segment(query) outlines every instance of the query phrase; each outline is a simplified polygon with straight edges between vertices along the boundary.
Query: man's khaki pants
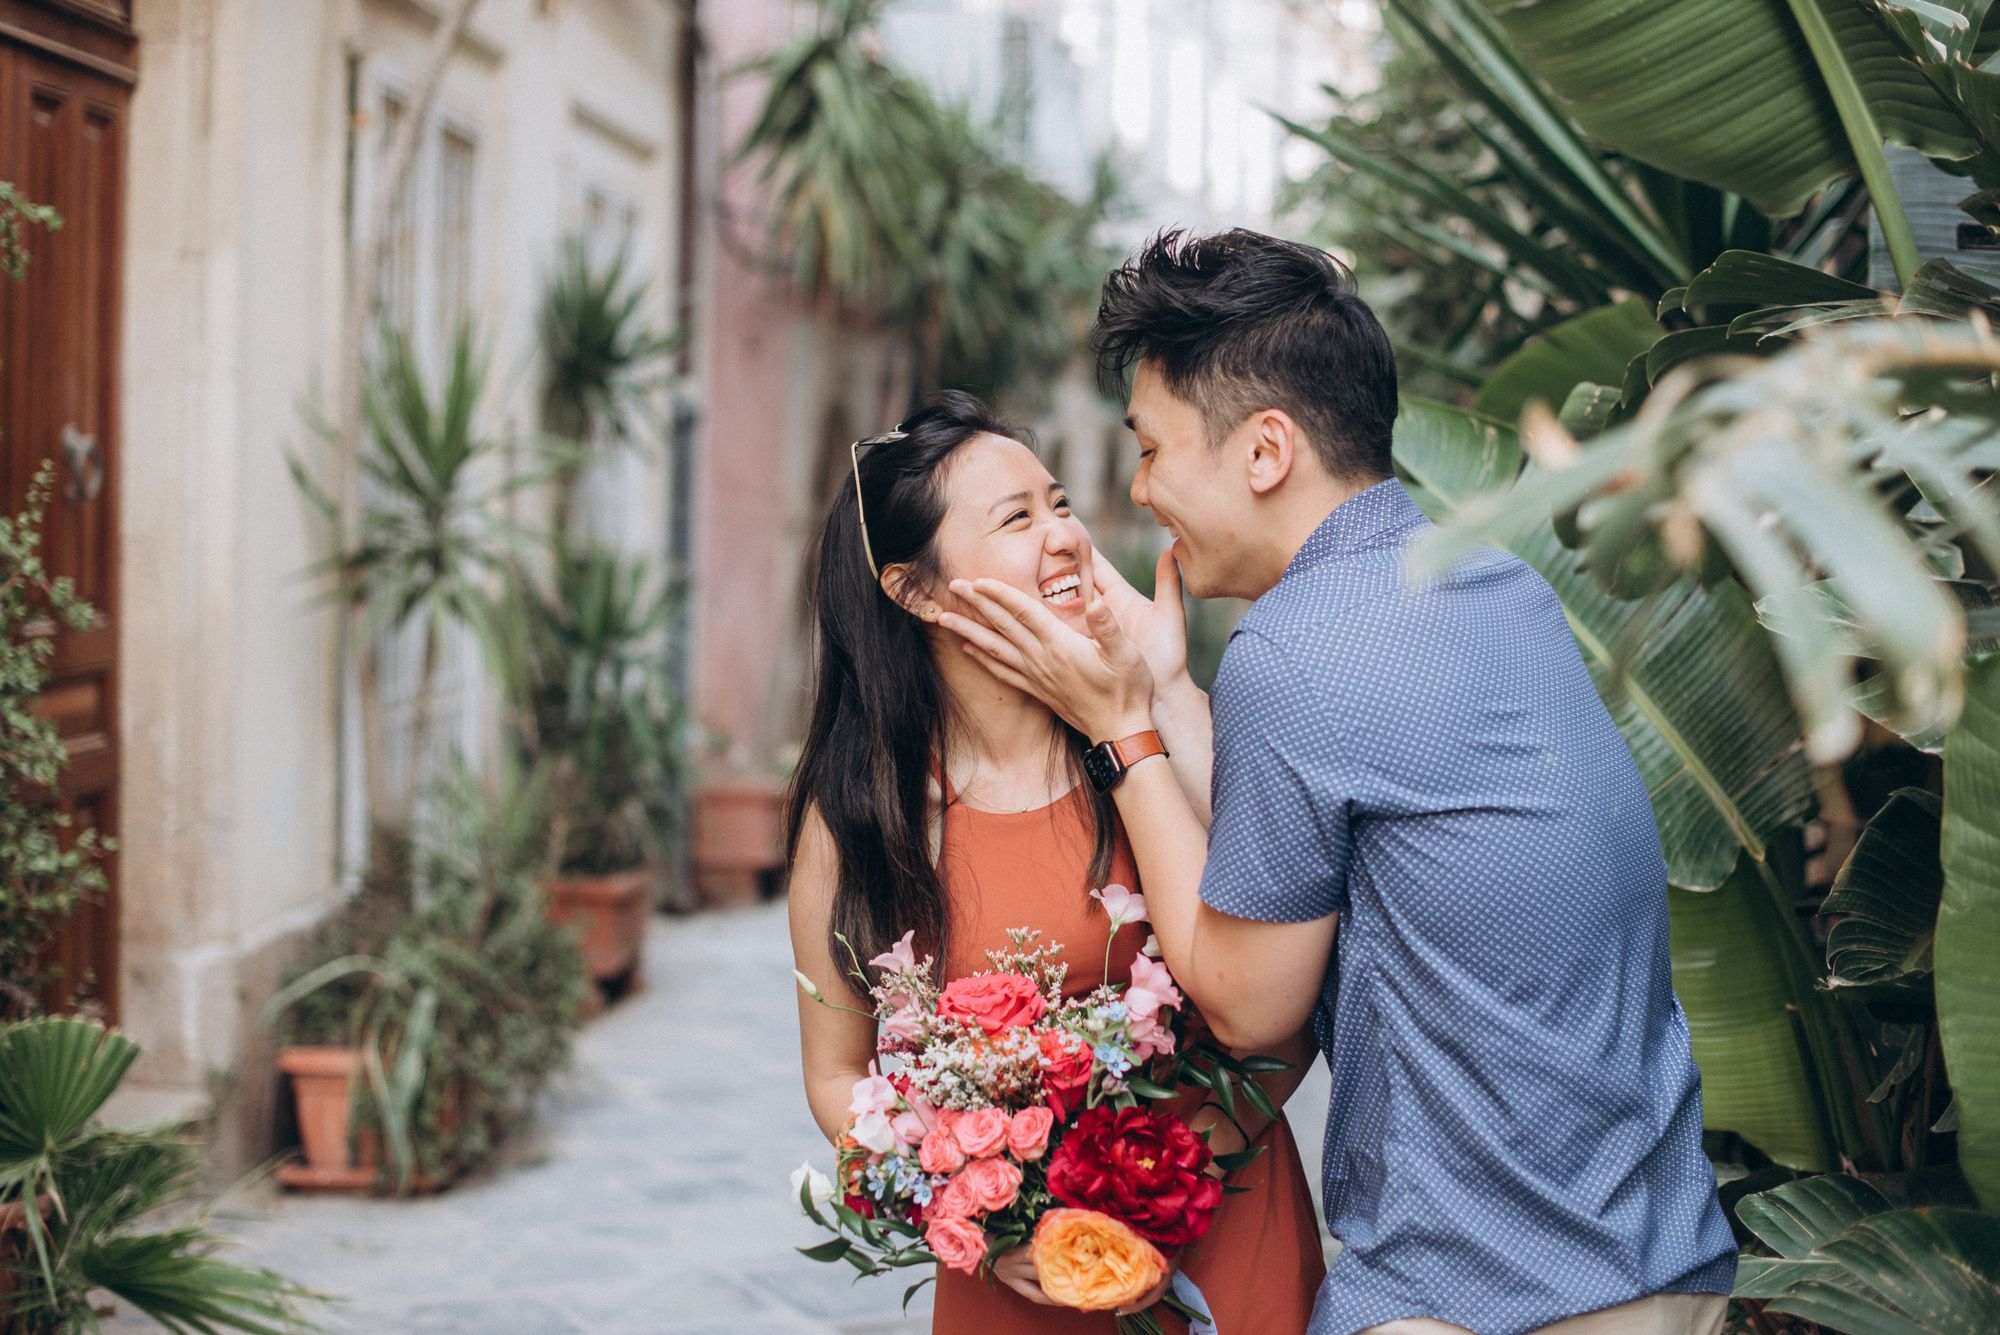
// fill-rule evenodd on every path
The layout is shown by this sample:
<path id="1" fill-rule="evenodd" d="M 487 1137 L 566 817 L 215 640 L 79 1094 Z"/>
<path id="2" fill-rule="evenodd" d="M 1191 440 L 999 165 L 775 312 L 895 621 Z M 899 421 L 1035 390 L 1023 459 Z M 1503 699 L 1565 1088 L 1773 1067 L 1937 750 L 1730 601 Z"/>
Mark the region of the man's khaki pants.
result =
<path id="1" fill-rule="evenodd" d="M 1559 1321 L 1540 1330 L 1537 1335 L 1719 1335 L 1725 1321 L 1728 1299 L 1720 1294 L 1675 1294 L 1655 1295 Z M 1463 1327 L 1423 1317 L 1406 1317 L 1371 1326 L 1358 1335 L 1473 1335 Z"/>

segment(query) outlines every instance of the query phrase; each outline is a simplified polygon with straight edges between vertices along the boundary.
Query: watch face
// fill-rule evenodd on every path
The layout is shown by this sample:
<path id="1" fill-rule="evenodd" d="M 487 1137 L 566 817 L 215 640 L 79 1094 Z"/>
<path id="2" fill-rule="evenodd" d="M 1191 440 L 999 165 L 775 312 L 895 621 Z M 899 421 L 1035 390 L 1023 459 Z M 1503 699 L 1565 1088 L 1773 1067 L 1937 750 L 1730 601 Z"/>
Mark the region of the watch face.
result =
<path id="1" fill-rule="evenodd" d="M 1084 755 L 1084 765 L 1087 777 L 1098 792 L 1105 792 L 1114 786 L 1122 770 L 1109 742 L 1091 747 Z"/>

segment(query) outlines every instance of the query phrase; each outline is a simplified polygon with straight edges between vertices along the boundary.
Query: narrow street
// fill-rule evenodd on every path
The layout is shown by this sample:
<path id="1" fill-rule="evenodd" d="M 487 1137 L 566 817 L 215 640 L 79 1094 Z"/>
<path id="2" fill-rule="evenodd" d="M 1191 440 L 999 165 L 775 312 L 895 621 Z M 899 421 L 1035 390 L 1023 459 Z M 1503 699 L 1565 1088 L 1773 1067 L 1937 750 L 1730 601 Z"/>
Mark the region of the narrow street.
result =
<path id="1" fill-rule="evenodd" d="M 351 1335 L 871 1335 L 928 1329 L 927 1288 L 902 1316 L 900 1276 L 855 1282 L 849 1270 L 802 1259 L 791 1249 L 820 1239 L 789 1198 L 787 1176 L 805 1158 L 825 1169 L 829 1150 L 807 1115 L 800 1083 L 784 905 L 776 903 L 748 910 L 651 921 L 646 960 L 647 986 L 581 1031 L 574 1066 L 542 1099 L 541 1118 L 491 1172 L 440 1195 L 407 1201 L 287 1194 L 264 1182 L 231 1203 L 224 1229 L 243 1244 L 226 1253 L 344 1297 L 326 1316 L 326 1329 Z M 1290 1105 L 1315 1177 L 1325 1084 L 1322 1066 Z M 114 1335 L 157 1329 L 127 1311 L 104 1326 Z"/>

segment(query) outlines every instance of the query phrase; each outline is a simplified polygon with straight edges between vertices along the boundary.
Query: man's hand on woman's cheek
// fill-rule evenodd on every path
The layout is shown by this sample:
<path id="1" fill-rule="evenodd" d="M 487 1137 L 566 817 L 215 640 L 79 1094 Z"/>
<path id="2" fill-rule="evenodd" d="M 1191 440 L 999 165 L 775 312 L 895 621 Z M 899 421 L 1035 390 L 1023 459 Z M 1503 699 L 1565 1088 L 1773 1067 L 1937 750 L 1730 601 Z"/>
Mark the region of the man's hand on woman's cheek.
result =
<path id="1" fill-rule="evenodd" d="M 1126 735 L 1149 728 L 1153 677 L 1142 652 L 1126 637 L 1103 599 L 1094 600 L 1086 614 L 1090 635 L 1078 634 L 1026 593 L 999 580 L 953 581 L 950 587 L 974 615 L 941 614 L 938 624 L 962 637 L 974 655 L 1000 678 L 1042 699 L 1080 730 L 1099 740 Z"/>

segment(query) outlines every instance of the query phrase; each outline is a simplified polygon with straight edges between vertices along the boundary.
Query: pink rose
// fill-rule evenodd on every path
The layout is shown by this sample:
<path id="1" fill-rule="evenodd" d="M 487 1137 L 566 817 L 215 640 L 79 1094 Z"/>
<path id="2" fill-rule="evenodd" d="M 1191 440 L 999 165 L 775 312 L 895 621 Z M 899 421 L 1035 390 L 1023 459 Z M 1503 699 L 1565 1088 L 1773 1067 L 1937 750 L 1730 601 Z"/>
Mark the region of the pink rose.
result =
<path id="1" fill-rule="evenodd" d="M 934 1192 L 926 1217 L 932 1220 L 967 1217 L 974 1212 L 974 1201 L 962 1173 L 951 1178 Z"/>
<path id="2" fill-rule="evenodd" d="M 976 1159 L 990 1158 L 1000 1153 L 1006 1146 L 1009 1118 L 1005 1110 L 997 1108 L 984 1108 L 967 1114 L 956 1124 L 953 1133 L 958 1144 L 969 1157 Z"/>
<path id="3" fill-rule="evenodd" d="M 939 998 L 938 1014 L 973 1022 L 988 1036 L 1010 1029 L 1031 1026 L 1046 1011 L 1046 1002 L 1037 986 L 1030 979 L 1014 974 L 999 973 L 976 975 L 957 979 L 946 985 Z"/>
<path id="4" fill-rule="evenodd" d="M 1015 1200 L 1022 1182 L 1022 1173 L 1016 1165 L 1004 1158 L 975 1159 L 954 1179 L 964 1182 L 970 1197 L 973 1213 L 987 1215 L 1004 1209 Z"/>
<path id="5" fill-rule="evenodd" d="M 1009 1123 L 1007 1134 L 1007 1147 L 1016 1158 L 1025 1163 L 1037 1160 L 1046 1152 L 1054 1121 L 1054 1114 L 1048 1107 L 1034 1106 L 1015 1113 Z"/>
<path id="6" fill-rule="evenodd" d="M 954 1173 L 964 1166 L 966 1159 L 964 1151 L 952 1131 L 940 1126 L 932 1129 L 922 1141 L 919 1156 L 920 1167 L 927 1173 L 942 1174 Z"/>
<path id="7" fill-rule="evenodd" d="M 926 1244 L 944 1266 L 973 1275 L 986 1254 L 987 1246 L 984 1232 L 975 1224 L 961 1217 L 937 1218 L 934 1212 L 925 1232 Z"/>

